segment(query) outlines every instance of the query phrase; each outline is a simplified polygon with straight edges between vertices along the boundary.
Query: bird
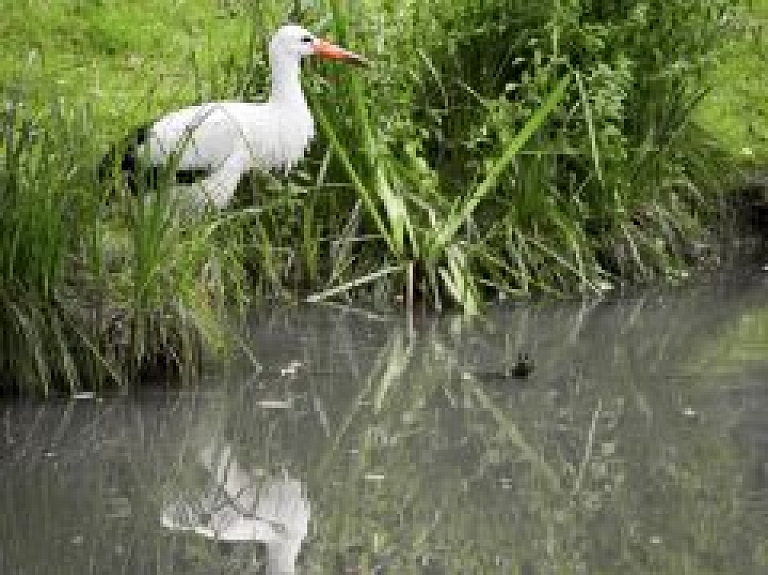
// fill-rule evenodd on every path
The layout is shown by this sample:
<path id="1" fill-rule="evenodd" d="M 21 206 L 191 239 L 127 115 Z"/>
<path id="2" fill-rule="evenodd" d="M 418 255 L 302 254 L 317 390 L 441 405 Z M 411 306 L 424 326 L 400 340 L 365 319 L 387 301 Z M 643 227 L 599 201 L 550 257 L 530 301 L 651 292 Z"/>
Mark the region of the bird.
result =
<path id="1" fill-rule="evenodd" d="M 531 375 L 535 368 L 535 364 L 533 359 L 531 359 L 527 353 L 519 353 L 517 362 L 514 365 L 509 372 L 509 376 L 515 378 L 524 379 Z"/>
<path id="2" fill-rule="evenodd" d="M 109 179 L 117 169 L 128 177 L 128 185 L 135 190 L 137 186 L 137 174 L 155 172 L 158 168 L 172 171 L 175 183 L 192 187 L 196 198 L 222 208 L 229 204 L 243 175 L 253 169 L 288 171 L 302 159 L 315 134 L 314 121 L 300 84 L 300 63 L 304 57 L 313 56 L 360 65 L 369 65 L 364 57 L 318 37 L 299 25 L 286 23 L 274 33 L 269 43 L 269 60 L 271 75 L 271 86 L 268 99 L 264 102 L 222 101 L 205 103 L 182 108 L 138 129 L 136 133 L 111 149 L 104 157 L 100 169 L 101 179 Z"/>
<path id="3" fill-rule="evenodd" d="M 161 524 L 169 530 L 179 532 L 192 532 L 205 538 L 223 542 L 264 542 L 267 549 L 266 574 L 282 575 L 295 573 L 296 563 L 302 543 L 307 535 L 311 510 L 309 501 L 305 498 L 303 485 L 299 480 L 286 476 L 268 477 L 260 487 L 254 477 L 240 466 L 228 444 L 220 444 L 214 439 L 200 453 L 200 462 L 210 475 L 210 481 L 205 489 L 166 503 L 161 514 Z"/>

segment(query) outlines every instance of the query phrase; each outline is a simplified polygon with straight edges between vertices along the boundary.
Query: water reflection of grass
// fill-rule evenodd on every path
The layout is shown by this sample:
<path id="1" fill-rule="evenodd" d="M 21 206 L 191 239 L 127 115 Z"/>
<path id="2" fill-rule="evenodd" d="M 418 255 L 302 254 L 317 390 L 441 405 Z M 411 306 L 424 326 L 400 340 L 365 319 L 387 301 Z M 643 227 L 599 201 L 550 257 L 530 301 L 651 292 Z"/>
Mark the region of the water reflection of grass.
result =
<path id="1" fill-rule="evenodd" d="M 714 335 L 706 340 L 702 346 L 696 349 L 689 366 L 691 372 L 705 376 L 710 375 L 747 373 L 750 368 L 765 369 L 768 365 L 768 309 L 757 308 L 749 311 L 730 320 Z"/>
<path id="2" fill-rule="evenodd" d="M 245 458 L 251 457 L 258 467 L 281 460 L 306 480 L 313 505 L 313 534 L 307 544 L 304 560 L 316 568 L 332 570 L 337 553 L 366 570 L 380 564 L 407 572 L 428 564 L 452 572 L 526 571 L 610 573 L 677 573 L 760 572 L 763 531 L 754 527 L 761 517 L 747 503 L 744 467 L 750 465 L 721 428 L 731 423 L 711 416 L 706 399 L 712 392 L 677 380 L 695 334 L 711 333 L 721 316 L 701 318 L 701 307 L 712 307 L 706 293 L 701 300 L 650 298 L 629 304 L 511 313 L 484 327 L 434 322 L 411 331 L 399 325 L 388 330 L 333 321 L 330 335 L 314 320 L 299 330 L 305 342 L 301 374 L 284 393 L 295 397 L 296 414 L 258 416 L 239 398 L 217 415 Z M 528 382 L 485 380 L 479 376 L 517 354 L 519 344 L 535 351 L 538 369 Z M 269 455 L 258 453 L 260 432 L 275 440 Z M 370 330 L 377 335 L 363 344 L 359 335 Z M 686 406 L 693 406 L 699 417 L 686 416 Z"/>
<path id="3" fill-rule="evenodd" d="M 416 492 L 409 495 L 409 516 L 429 517 L 437 509 L 435 523 L 421 533 L 422 545 L 411 552 L 434 558 L 450 569 L 491 569 L 493 556 L 503 565 L 521 569 L 526 565 L 545 566 L 555 571 L 585 569 L 589 572 L 648 572 L 675 573 L 686 565 L 695 565 L 698 573 L 718 573 L 727 565 L 738 565 L 742 559 L 732 552 L 731 529 L 740 537 L 746 535 L 736 500 L 739 469 L 727 445 L 711 444 L 703 428 L 689 435 L 688 425 L 664 393 L 650 391 L 643 380 L 626 381 L 633 376 L 619 368 L 615 386 L 594 383 L 588 376 L 570 380 L 568 396 L 547 397 L 551 391 L 545 387 L 518 394 L 514 389 L 478 403 L 471 399 L 477 382 L 467 383 L 464 391 L 445 384 L 458 376 L 457 369 L 446 369 L 445 343 L 437 339 L 437 349 L 427 346 L 409 381 L 429 393 L 448 393 L 469 409 L 447 409 L 442 416 L 460 418 L 440 427 L 450 430 L 437 459 L 420 468 L 409 454 L 419 451 L 397 420 L 405 405 L 395 402 L 389 415 L 381 414 L 373 425 L 381 437 L 401 437 L 404 443 L 380 448 L 392 490 L 372 488 L 382 496 L 391 498 L 390 505 L 378 503 L 380 510 L 397 504 L 403 483 L 398 471 L 403 467 L 422 477 L 420 481 L 405 480 Z M 411 408 L 407 413 L 426 430 L 438 425 L 428 409 Z M 626 396 L 628 384 L 650 401 L 639 411 Z M 553 485 L 536 460 L 541 460 L 560 478 Z M 654 414 L 652 429 L 647 428 L 646 408 Z M 424 399 L 407 404 L 431 406 L 434 399 Z M 364 461 L 376 461 L 378 456 L 371 452 Z M 423 359 L 440 349 L 432 361 Z M 509 424 L 514 421 L 515 433 L 509 434 Z"/>
<path id="4" fill-rule="evenodd" d="M 410 328 L 396 321 L 369 323 L 336 314 L 262 318 L 251 335 L 270 359 L 265 370 L 199 395 L 188 393 L 147 401 L 86 402 L 7 412 L 4 434 L 12 440 L 5 494 L 9 510 L 0 521 L 7 543 L 3 559 L 9 566 L 32 566 L 49 573 L 51 560 L 38 552 L 45 545 L 63 554 L 58 570 L 78 574 L 94 562 L 134 572 L 161 569 L 166 574 L 252 570 L 252 544 L 229 550 L 193 536 L 158 535 L 164 502 L 209 479 L 200 472 L 200 449 L 219 439 L 232 446 L 240 465 L 257 479 L 275 472 L 301 478 L 307 485 L 313 515 L 300 560 L 305 571 L 337 574 L 340 562 L 368 573 L 379 565 L 392 572 L 503 573 L 757 574 L 766 570 L 763 494 L 749 492 L 748 466 L 765 458 L 747 459 L 734 447 L 719 409 L 705 400 L 713 391 L 670 381 L 696 334 L 709 333 L 722 317 L 702 316 L 701 309 L 714 307 L 709 299 L 656 297 L 601 306 L 519 309 L 502 315 L 495 324 L 426 320 Z M 487 380 L 474 376 L 515 358 L 521 346 L 535 353 L 538 369 L 528 382 Z M 293 409 L 263 409 L 258 400 L 291 398 Z M 116 499 L 130 516 L 110 520 Z M 701 418 L 685 417 L 682 405 L 700 407 Z M 285 376 L 281 369 L 299 358 L 302 367 Z M 128 550 L 125 556 L 115 553 L 116 544 Z"/>

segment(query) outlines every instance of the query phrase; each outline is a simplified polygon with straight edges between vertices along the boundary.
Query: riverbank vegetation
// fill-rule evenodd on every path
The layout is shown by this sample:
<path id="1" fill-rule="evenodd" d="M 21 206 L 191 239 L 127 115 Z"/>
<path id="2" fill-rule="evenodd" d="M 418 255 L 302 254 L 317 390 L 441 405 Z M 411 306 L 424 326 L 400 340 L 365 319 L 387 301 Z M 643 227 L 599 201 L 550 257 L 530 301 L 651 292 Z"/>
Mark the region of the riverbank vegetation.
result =
<path id="1" fill-rule="evenodd" d="M 717 214 L 720 194 L 744 159 L 768 158 L 765 100 L 757 79 L 728 71 L 740 54 L 765 54 L 765 4 L 738 5 L 720 0 L 652 2 L 513 1 L 369 3 L 317 2 L 296 6 L 291 1 L 63 1 L 51 6 L 28 0 L 3 6 L 0 82 L 4 97 L 0 151 L 0 308 L 3 385 L 78 389 L 145 378 L 158 367 L 188 374 L 202 350 L 224 349 L 241 310 L 251 302 L 352 299 L 371 305 L 457 306 L 474 314 L 488 299 L 599 293 L 617 284 L 680 278 L 717 251 L 708 231 Z M 319 63 L 307 64 L 304 84 L 320 132 L 308 159 L 289 176 L 258 175 L 242 190 L 234 209 L 191 215 L 168 189 L 142 201 L 98 181 L 95 168 L 107 147 L 132 128 L 178 106 L 215 99 L 263 99 L 269 71 L 263 50 L 269 35 L 287 16 L 368 56 L 374 66 L 362 72 Z"/>

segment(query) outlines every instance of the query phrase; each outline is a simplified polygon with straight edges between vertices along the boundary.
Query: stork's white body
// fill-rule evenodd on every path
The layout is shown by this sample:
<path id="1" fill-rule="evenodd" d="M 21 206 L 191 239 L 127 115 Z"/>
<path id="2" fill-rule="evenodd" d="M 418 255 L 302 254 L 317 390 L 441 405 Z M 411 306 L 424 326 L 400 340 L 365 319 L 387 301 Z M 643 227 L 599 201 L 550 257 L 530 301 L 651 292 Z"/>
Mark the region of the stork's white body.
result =
<path id="1" fill-rule="evenodd" d="M 314 37 L 304 29 L 294 25 L 287 25 L 278 30 L 270 42 L 271 90 L 269 98 L 265 103 L 225 102 L 208 103 L 181 109 L 162 118 L 153 124 L 138 151 L 138 158 L 147 159 L 154 165 L 166 165 L 172 158 L 178 170 L 208 171 L 208 177 L 193 186 L 197 196 L 220 207 L 229 203 L 243 174 L 252 169 L 290 169 L 301 159 L 315 134 L 314 123 L 300 84 L 300 62 L 302 57 L 313 54 L 325 57 L 365 63 L 362 57 Z"/>
<path id="2" fill-rule="evenodd" d="M 140 151 L 141 157 L 148 157 L 151 164 L 162 165 L 169 161 L 172 154 L 177 154 L 177 169 L 182 170 L 207 170 L 211 175 L 198 184 L 194 184 L 196 193 L 220 208 L 229 203 L 243 174 L 252 169 L 290 169 L 302 158 L 315 134 L 313 119 L 302 96 L 300 100 L 281 102 L 270 101 L 262 104 L 235 102 L 210 103 L 182 109 L 165 117 L 153 125 L 147 143 L 148 149 Z"/>

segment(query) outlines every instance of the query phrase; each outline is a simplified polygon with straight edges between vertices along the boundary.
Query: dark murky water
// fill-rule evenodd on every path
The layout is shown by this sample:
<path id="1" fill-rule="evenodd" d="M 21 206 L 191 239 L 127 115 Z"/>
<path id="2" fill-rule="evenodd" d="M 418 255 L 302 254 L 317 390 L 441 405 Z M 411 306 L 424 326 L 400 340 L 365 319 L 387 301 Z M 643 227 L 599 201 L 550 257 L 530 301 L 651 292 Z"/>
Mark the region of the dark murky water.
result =
<path id="1" fill-rule="evenodd" d="M 689 574 L 768 573 L 768 272 L 697 287 L 652 291 L 626 300 L 524 307 L 494 311 L 490 320 L 374 318 L 338 309 L 312 308 L 256 321 L 250 337 L 262 370 L 249 369 L 209 382 L 202 391 L 158 392 L 40 404 L 0 405 L 0 572 L 4 574 L 156 574 L 283 573 L 320 573 Z M 514 377 L 519 354 L 529 354 L 534 369 L 527 378 Z"/>

